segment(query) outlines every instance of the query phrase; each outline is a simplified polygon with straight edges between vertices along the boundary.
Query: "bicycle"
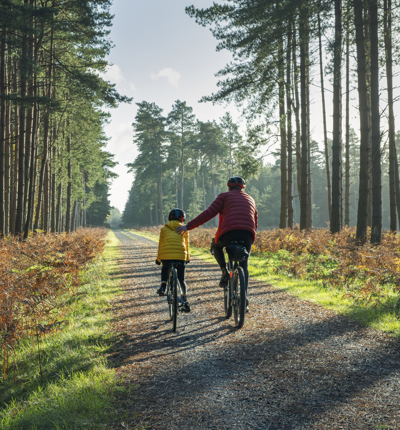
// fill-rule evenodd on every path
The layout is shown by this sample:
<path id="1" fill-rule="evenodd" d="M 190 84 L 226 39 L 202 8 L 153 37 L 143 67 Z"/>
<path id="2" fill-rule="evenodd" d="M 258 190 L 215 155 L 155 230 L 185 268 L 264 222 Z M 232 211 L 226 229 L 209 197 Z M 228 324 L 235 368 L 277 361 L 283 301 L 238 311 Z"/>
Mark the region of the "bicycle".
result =
<path id="1" fill-rule="evenodd" d="M 233 308 L 235 324 L 238 329 L 242 328 L 244 324 L 246 309 L 246 294 L 247 288 L 243 268 L 239 266 L 239 263 L 249 258 L 249 254 L 244 245 L 244 241 L 234 241 L 230 242 L 232 243 L 225 248 L 229 258 L 228 266 L 229 274 L 229 282 L 228 286 L 224 288 L 224 307 L 226 320 L 232 316 L 232 310 Z"/>
<path id="2" fill-rule="evenodd" d="M 178 279 L 177 271 L 176 266 L 183 263 L 174 261 L 169 264 L 167 283 L 166 290 L 166 294 L 169 311 L 170 320 L 171 320 L 173 324 L 172 331 L 175 332 L 177 327 L 177 316 L 179 311 L 182 311 L 182 301 L 181 297 L 182 295 L 182 291 L 180 283 Z"/>

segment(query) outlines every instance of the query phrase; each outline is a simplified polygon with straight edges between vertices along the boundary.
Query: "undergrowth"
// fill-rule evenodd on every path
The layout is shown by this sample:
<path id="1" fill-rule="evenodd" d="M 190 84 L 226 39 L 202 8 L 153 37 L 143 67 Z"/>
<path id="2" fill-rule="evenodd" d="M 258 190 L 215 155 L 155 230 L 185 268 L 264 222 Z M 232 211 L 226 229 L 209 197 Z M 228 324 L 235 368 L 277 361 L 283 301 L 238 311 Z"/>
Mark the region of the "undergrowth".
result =
<path id="1" fill-rule="evenodd" d="M 98 257 L 80 274 L 81 284 L 78 290 L 69 297 L 68 307 L 64 315 L 65 322 L 58 330 L 41 337 L 38 342 L 33 343 L 31 338 L 21 339 L 15 347 L 5 380 L 0 383 L 0 426 L 1 430 L 22 429 L 109 429 L 114 419 L 114 399 L 122 391 L 127 389 L 118 384 L 113 369 L 108 367 L 106 355 L 115 336 L 110 329 L 110 323 L 112 319 L 111 299 L 120 293 L 118 278 L 112 279 L 110 274 L 116 270 L 116 259 L 118 242 L 113 233 L 109 233 L 111 240 L 106 247 L 103 255 Z"/>

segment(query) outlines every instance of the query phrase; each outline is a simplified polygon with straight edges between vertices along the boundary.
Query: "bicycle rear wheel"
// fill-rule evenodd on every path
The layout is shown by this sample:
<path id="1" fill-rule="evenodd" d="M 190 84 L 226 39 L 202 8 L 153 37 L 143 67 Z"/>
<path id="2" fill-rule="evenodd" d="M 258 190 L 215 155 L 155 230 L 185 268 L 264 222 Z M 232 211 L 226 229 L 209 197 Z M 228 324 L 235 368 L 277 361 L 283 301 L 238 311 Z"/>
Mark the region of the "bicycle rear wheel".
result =
<path id="1" fill-rule="evenodd" d="M 246 294 L 245 279 L 243 270 L 241 267 L 237 267 L 234 273 L 233 278 L 233 304 L 235 324 L 237 328 L 242 328 L 244 324 L 245 317 L 246 303 Z"/>

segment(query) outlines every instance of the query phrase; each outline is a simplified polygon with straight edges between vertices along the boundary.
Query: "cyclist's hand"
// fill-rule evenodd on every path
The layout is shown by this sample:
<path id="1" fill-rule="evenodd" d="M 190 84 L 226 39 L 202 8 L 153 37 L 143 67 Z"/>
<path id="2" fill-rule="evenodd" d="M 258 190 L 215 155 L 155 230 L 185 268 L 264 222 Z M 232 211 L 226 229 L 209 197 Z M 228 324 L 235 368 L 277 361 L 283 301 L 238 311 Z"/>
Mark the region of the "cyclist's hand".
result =
<path id="1" fill-rule="evenodd" d="M 158 265 L 162 264 L 156 259 L 155 263 Z"/>
<path id="2" fill-rule="evenodd" d="M 188 230 L 188 229 L 187 225 L 182 225 L 184 226 L 178 226 L 175 230 L 175 232 L 181 235 L 184 235 Z"/>

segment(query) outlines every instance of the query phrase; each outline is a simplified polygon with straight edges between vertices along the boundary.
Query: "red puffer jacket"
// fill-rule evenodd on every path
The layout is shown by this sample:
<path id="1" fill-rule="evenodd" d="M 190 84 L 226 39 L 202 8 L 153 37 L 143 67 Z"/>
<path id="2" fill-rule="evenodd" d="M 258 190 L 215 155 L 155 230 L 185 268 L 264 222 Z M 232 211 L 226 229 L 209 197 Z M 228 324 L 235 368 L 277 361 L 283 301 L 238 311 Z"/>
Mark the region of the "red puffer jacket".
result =
<path id="1" fill-rule="evenodd" d="M 222 235 L 233 230 L 245 230 L 253 232 L 253 243 L 258 223 L 258 215 L 254 199 L 242 190 L 233 189 L 229 191 L 219 194 L 209 208 L 204 211 L 194 219 L 187 223 L 188 231 L 198 227 L 211 219 L 219 213 L 219 224 L 215 238 L 216 243 Z"/>

